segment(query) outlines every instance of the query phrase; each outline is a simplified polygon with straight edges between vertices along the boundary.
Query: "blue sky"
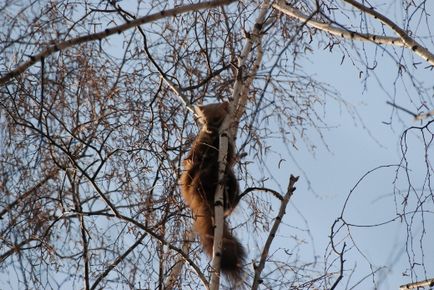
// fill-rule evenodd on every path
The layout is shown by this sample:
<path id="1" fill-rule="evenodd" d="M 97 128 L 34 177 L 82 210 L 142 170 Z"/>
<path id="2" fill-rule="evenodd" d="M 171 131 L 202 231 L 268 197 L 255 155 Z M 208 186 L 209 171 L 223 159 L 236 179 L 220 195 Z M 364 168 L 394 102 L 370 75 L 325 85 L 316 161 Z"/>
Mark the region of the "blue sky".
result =
<path id="1" fill-rule="evenodd" d="M 305 180 L 300 180 L 293 204 L 302 213 L 309 223 L 319 256 L 327 243 L 331 225 L 340 212 L 346 198 L 359 179 L 367 172 L 381 165 L 398 164 L 401 158 L 400 141 L 403 130 L 411 126 L 419 126 L 427 122 L 417 122 L 409 115 L 400 112 L 401 122 L 394 115 L 392 125 L 384 124 L 389 121 L 393 108 L 385 103 L 393 93 L 394 86 L 393 81 L 397 72 L 396 66 L 387 56 L 379 57 L 379 64 L 375 71 L 380 83 L 373 77 L 369 79 L 366 89 L 356 69 L 347 61 L 340 65 L 342 55 L 318 49 L 302 66 L 305 71 L 314 75 L 316 79 L 331 84 L 340 94 L 341 98 L 355 107 L 360 115 L 360 120 L 354 120 L 351 113 L 332 101 L 327 106 L 327 121 L 332 127 L 325 132 L 325 140 L 331 151 L 320 145 L 313 155 L 302 147 L 292 153 L 310 180 L 314 193 L 309 189 Z M 377 281 L 380 289 L 398 289 L 399 285 L 411 282 L 410 277 L 403 276 L 409 266 L 405 251 L 406 227 L 399 221 L 376 228 L 352 229 L 355 239 L 363 252 L 375 266 L 388 266 Z M 393 190 L 396 167 L 389 167 L 375 171 L 362 181 L 352 194 L 346 212 L 347 221 L 356 224 L 376 224 L 396 217 Z M 414 134 L 409 134 L 410 151 L 408 152 L 414 185 L 421 188 L 426 169 L 423 157 L 424 151 L 420 141 Z M 357 271 L 349 285 L 354 284 L 361 276 L 369 274 L 369 267 L 362 256 L 353 248 L 345 257 L 347 267 L 357 265 Z M 434 235 L 429 230 L 434 228 L 434 217 L 432 213 L 425 216 L 425 227 L 428 231 L 424 241 L 426 265 L 434 265 L 434 250 L 428 241 L 434 240 Z M 428 84 L 434 79 L 434 71 L 420 69 L 414 73 L 421 80 Z M 397 85 L 396 101 L 414 111 L 401 86 Z M 360 284 L 356 289 L 372 289 L 371 279 L 367 279 L 367 284 Z M 398 181 L 398 188 L 405 190 L 407 185 L 404 176 L 400 175 L 403 179 Z M 434 267 L 428 266 L 427 276 L 434 276 Z M 413 231 L 420 234 L 421 228 L 416 221 Z M 417 92 L 409 87 L 410 94 L 417 100 Z M 383 281 L 382 275 L 387 273 L 388 280 Z M 374 49 L 374 45 L 368 45 L 367 49 Z M 426 278 L 420 275 L 419 279 Z"/>

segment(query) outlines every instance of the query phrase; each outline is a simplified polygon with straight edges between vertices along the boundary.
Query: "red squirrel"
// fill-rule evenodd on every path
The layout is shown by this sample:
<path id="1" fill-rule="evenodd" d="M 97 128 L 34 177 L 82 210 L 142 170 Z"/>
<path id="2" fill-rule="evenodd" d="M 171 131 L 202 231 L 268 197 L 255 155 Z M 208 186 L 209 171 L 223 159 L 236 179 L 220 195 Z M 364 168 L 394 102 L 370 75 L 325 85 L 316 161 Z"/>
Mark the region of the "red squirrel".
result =
<path id="1" fill-rule="evenodd" d="M 213 247 L 214 229 L 213 221 L 214 217 L 214 197 L 218 183 L 218 177 L 219 133 L 219 129 L 223 121 L 229 110 L 229 103 L 226 102 L 194 107 L 196 112 L 202 125 L 201 129 L 194 141 L 191 150 L 183 163 L 184 167 L 184 171 L 180 179 L 180 183 L 183 197 L 187 206 L 190 207 L 195 218 L 194 228 L 199 236 L 201 244 L 208 255 L 212 256 Z M 231 233 L 226 222 L 224 222 L 222 254 L 221 261 L 221 268 L 222 272 L 232 284 L 238 283 L 242 280 L 243 270 L 242 265 L 246 256 L 244 248 L 240 243 Z M 228 216 L 236 206 L 239 200 L 239 185 L 232 168 L 235 162 L 234 145 L 230 140 L 228 145 L 227 160 L 224 179 L 225 186 L 224 191 L 224 206 L 225 216 Z"/>

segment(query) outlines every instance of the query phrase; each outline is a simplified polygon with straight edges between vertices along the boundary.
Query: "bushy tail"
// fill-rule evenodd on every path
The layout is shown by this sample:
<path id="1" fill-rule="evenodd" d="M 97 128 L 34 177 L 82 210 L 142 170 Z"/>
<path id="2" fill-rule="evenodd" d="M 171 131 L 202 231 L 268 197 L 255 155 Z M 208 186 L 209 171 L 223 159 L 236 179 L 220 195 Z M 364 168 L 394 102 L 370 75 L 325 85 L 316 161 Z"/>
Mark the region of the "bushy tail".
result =
<path id="1" fill-rule="evenodd" d="M 246 256 L 244 249 L 238 240 L 230 232 L 225 221 L 224 226 L 221 265 L 221 270 L 231 284 L 235 285 L 241 282 L 243 274 L 243 269 L 242 267 Z M 209 210 L 209 205 L 204 205 L 204 207 L 196 214 L 195 229 L 200 238 L 200 241 L 206 253 L 211 257 L 213 250 L 214 229 L 212 223 L 212 217 L 213 213 Z"/>

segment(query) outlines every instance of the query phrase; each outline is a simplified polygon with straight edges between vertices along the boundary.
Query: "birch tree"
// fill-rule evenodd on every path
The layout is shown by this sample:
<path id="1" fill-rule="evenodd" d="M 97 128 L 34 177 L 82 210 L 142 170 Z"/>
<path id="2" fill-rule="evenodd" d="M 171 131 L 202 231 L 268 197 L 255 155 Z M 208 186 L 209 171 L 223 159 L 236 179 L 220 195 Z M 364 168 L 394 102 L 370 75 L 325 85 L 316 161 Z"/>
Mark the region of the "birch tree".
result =
<path id="1" fill-rule="evenodd" d="M 433 249 L 427 237 L 432 235 L 433 189 L 433 86 L 419 81 L 420 74 L 431 75 L 434 64 L 433 5 L 428 1 L 305 0 L 301 1 L 74 1 L 33 1 L 7 0 L 0 4 L 0 280 L 5 287 L 15 289 L 228 289 L 228 282 L 220 278 L 218 254 L 211 259 L 204 255 L 191 226 L 194 217 L 182 199 L 178 183 L 183 161 L 199 128 L 194 113 L 194 105 L 230 101 L 230 112 L 221 129 L 219 164 L 224 168 L 228 138 L 235 140 L 237 157 L 236 174 L 241 187 L 240 203 L 230 222 L 248 251 L 244 278 L 239 287 L 245 289 L 326 289 L 381 288 L 380 268 L 370 262 L 368 273 L 344 261 L 353 254 L 368 260 L 352 232 L 357 228 L 377 229 L 389 223 L 406 224 L 406 237 L 403 242 L 407 259 L 402 288 L 433 279 L 434 269 L 430 264 Z M 331 86 L 316 79 L 304 71 L 302 63 L 320 49 L 341 57 L 341 62 L 330 68 L 331 74 L 344 62 L 350 63 L 367 90 L 374 81 L 381 84 L 378 63 L 386 59 L 394 64 L 395 83 L 407 88 L 404 101 L 395 91 L 386 92 L 391 123 L 402 132 L 399 147 L 401 158 L 394 164 L 380 165 L 357 179 L 330 228 L 328 247 L 313 250 L 320 254 L 304 255 L 315 248 L 313 233 L 303 224 L 294 224 L 288 216 L 295 209 L 289 205 L 294 197 L 301 199 L 308 193 L 295 188 L 309 183 L 309 176 L 303 173 L 303 166 L 292 162 L 294 152 L 303 147 L 313 154 L 319 146 L 328 147 L 326 138 L 329 125 L 325 116 L 330 105 L 341 106 L 357 119 L 357 111 Z M 395 214 L 388 221 L 361 225 L 352 223 L 350 206 L 358 186 L 370 175 L 378 174 L 383 168 L 393 168 L 396 174 L 391 183 Z M 413 160 L 408 152 L 418 149 L 425 167 L 424 179 L 420 179 L 412 173 Z M 220 252 L 218 235 L 224 216 L 216 207 L 216 234 L 214 253 Z M 223 199 L 221 187 L 215 199 Z M 405 123 L 407 117 L 419 123 Z"/>

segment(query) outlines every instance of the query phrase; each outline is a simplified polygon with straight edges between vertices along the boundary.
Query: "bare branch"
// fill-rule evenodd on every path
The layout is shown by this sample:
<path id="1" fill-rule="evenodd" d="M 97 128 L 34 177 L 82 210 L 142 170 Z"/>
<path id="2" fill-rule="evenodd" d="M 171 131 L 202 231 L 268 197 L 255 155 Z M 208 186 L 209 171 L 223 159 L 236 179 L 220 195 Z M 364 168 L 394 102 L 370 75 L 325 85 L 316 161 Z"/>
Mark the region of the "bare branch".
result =
<path id="1" fill-rule="evenodd" d="M 387 101 L 386 103 L 389 105 L 409 114 L 413 116 L 415 121 L 423 120 L 432 116 L 434 116 L 434 110 L 433 110 L 426 112 L 419 113 L 417 114 L 403 107 L 391 102 Z"/>
<path id="2" fill-rule="evenodd" d="M 95 289 L 98 285 L 110 272 L 112 270 L 130 254 L 136 247 L 142 243 L 143 239 L 148 235 L 145 231 L 136 242 L 132 245 L 121 255 L 116 258 L 106 269 L 103 273 L 101 273 L 95 281 L 90 288 L 91 290 Z"/>
<path id="3" fill-rule="evenodd" d="M 224 225 L 224 207 L 223 209 L 224 201 L 223 192 L 226 184 L 224 178 L 226 170 L 229 138 L 227 131 L 229 118 L 227 116 L 221 128 L 221 132 L 219 132 L 219 152 L 218 156 L 219 172 L 218 184 L 214 198 L 214 226 L 213 255 L 211 264 L 212 274 L 210 282 L 210 290 L 218 290 L 220 283 L 220 271 L 222 252 Z"/>
<path id="4" fill-rule="evenodd" d="M 174 267 L 171 271 L 169 276 L 166 280 L 164 289 L 174 289 L 175 284 L 181 273 L 184 263 L 182 257 L 180 257 L 175 263 Z M 194 233 L 194 232 L 190 230 L 186 230 L 183 243 L 182 250 L 184 253 L 188 253 L 190 250 L 191 244 L 194 239 L 195 234 Z"/>
<path id="5" fill-rule="evenodd" d="M 289 201 L 293 194 L 296 189 L 294 185 L 298 180 L 299 177 L 295 177 L 291 174 L 289 181 L 287 191 L 285 195 L 282 200 L 278 215 L 277 216 L 264 246 L 259 263 L 256 265 L 254 265 L 255 272 L 253 280 L 253 284 L 251 289 L 256 290 L 262 282 L 261 275 L 262 271 L 263 271 L 270 247 L 274 239 L 281 222 L 286 212 L 286 207 Z"/>
<path id="6" fill-rule="evenodd" d="M 334 26 L 332 23 L 328 23 L 322 22 L 315 20 L 308 16 L 302 13 L 297 9 L 292 7 L 284 1 L 279 1 L 273 5 L 273 9 L 274 8 L 289 16 L 297 19 L 304 22 L 310 26 L 333 35 L 335 35 L 346 39 L 364 41 L 370 41 L 379 44 L 385 44 L 399 46 L 405 46 L 404 42 L 400 38 L 396 37 L 392 37 L 384 36 L 373 34 L 360 33 L 356 31 L 353 31 Z"/>
<path id="7" fill-rule="evenodd" d="M 16 199 L 3 208 L 0 212 L 0 218 L 1 220 L 4 214 L 5 214 L 20 203 L 21 202 L 22 202 L 28 197 L 33 194 L 38 189 L 51 179 L 53 179 L 60 169 L 58 168 L 57 168 L 47 174 L 47 176 L 46 176 L 35 185 L 22 194 Z"/>
<path id="8" fill-rule="evenodd" d="M 391 106 L 403 111 L 411 115 L 415 118 L 417 118 L 418 114 L 416 114 L 405 108 L 394 103 L 387 101 L 386 104 L 391 105 Z"/>
<path id="9" fill-rule="evenodd" d="M 352 0 L 343 0 L 347 3 L 355 7 L 371 16 L 387 26 L 395 32 L 401 39 L 405 47 L 412 50 L 416 54 L 429 63 L 434 66 L 434 55 L 425 47 L 419 43 L 406 32 L 395 23 L 384 15 L 376 11 L 375 11 L 374 7 L 370 8 L 356 1 Z"/>
<path id="10" fill-rule="evenodd" d="M 224 177 L 225 173 L 227 158 L 226 160 L 229 138 L 234 141 L 237 129 L 231 124 L 238 124 L 241 117 L 245 109 L 245 104 L 247 101 L 247 92 L 262 60 L 262 51 L 259 49 L 257 60 L 259 60 L 252 69 L 252 73 L 250 76 L 250 82 L 242 83 L 242 73 L 248 56 L 252 49 L 254 43 L 259 43 L 261 39 L 261 35 L 266 15 L 270 7 L 269 1 L 264 1 L 262 4 L 251 35 L 248 36 L 242 52 L 238 60 L 238 74 L 233 89 L 232 97 L 233 99 L 229 107 L 229 113 L 222 125 L 219 132 L 220 136 L 219 153 L 218 159 L 219 163 L 219 182 L 214 199 L 215 203 L 215 222 L 213 251 L 212 268 L 213 272 L 211 278 L 210 285 L 210 289 L 215 290 L 219 289 L 220 279 L 220 269 L 224 219 L 223 206 Z"/>
<path id="11" fill-rule="evenodd" d="M 240 198 L 241 200 L 244 196 L 253 191 L 263 191 L 272 193 L 275 197 L 281 201 L 283 200 L 283 199 L 282 195 L 278 192 L 272 189 L 263 187 L 250 187 L 246 189 L 245 189 L 241 195 L 240 193 Z"/>
<path id="12" fill-rule="evenodd" d="M 82 242 L 82 246 L 84 269 L 83 267 L 84 276 L 83 280 L 85 290 L 89 290 L 90 285 L 89 268 L 89 261 L 90 263 L 89 254 L 89 248 L 87 228 L 86 227 L 84 218 L 83 214 L 78 216 L 80 227 L 80 233 Z M 76 212 L 82 212 L 79 188 L 76 181 L 76 174 L 69 174 L 67 171 L 67 175 L 72 186 L 73 198 L 74 206 Z"/>
<path id="13" fill-rule="evenodd" d="M 344 254 L 346 246 L 346 243 L 344 242 L 341 252 L 337 252 L 338 256 L 339 254 L 340 262 L 340 270 L 338 278 L 336 280 L 330 289 L 330 290 L 334 290 L 340 282 L 341 281 L 343 277 L 344 265 L 345 260 L 344 259 Z"/>
<path id="14" fill-rule="evenodd" d="M 189 256 L 188 253 L 186 253 L 181 249 L 173 245 L 169 242 L 165 240 L 162 236 L 156 233 L 145 225 L 139 222 L 133 218 L 120 214 L 116 215 L 117 214 L 103 213 L 88 213 L 85 212 L 81 213 L 77 213 L 75 214 L 92 215 L 96 214 L 101 215 L 109 217 L 115 217 L 132 224 L 143 230 L 148 234 L 170 249 L 181 255 L 184 260 L 193 268 L 196 273 L 206 289 L 209 289 L 208 285 L 207 280 L 204 275 L 200 269 L 193 261 Z"/>
<path id="15" fill-rule="evenodd" d="M 105 29 L 105 30 L 97 33 L 81 36 L 66 41 L 54 43 L 41 52 L 35 55 L 30 57 L 30 60 L 20 65 L 0 78 L 0 85 L 4 84 L 12 78 L 17 76 L 33 65 L 55 52 L 66 49 L 75 45 L 83 43 L 102 39 L 115 34 L 119 34 L 129 29 L 164 18 L 174 16 L 185 13 L 198 10 L 216 7 L 232 3 L 235 0 L 216 0 L 218 1 L 201 2 L 196 4 L 192 4 L 181 6 L 167 10 L 163 10 L 157 13 L 142 17 L 127 23 L 114 27 Z"/>
<path id="16" fill-rule="evenodd" d="M 238 69 L 237 74 L 233 88 L 232 98 L 237 106 L 234 115 L 238 120 L 241 117 L 245 109 L 245 105 L 247 101 L 247 94 L 242 95 L 249 89 L 250 83 L 248 85 L 244 83 L 243 75 L 247 58 L 253 47 L 254 43 L 260 43 L 262 37 L 262 33 L 266 15 L 270 7 L 270 1 L 265 1 L 261 4 L 261 8 L 255 23 L 254 28 L 250 34 L 246 35 L 246 42 L 240 56 L 238 58 Z M 254 68 L 253 67 L 252 73 L 256 73 L 256 72 L 260 65 L 257 62 Z M 258 54 L 257 60 L 262 61 L 262 54 L 261 50 Z M 255 77 L 255 74 L 250 74 L 251 79 Z M 230 133 L 235 134 L 233 133 L 237 131 L 235 127 L 235 131 Z"/>
<path id="17" fill-rule="evenodd" d="M 314 20 L 303 14 L 296 9 L 287 4 L 284 0 L 280 0 L 276 3 L 272 7 L 289 16 L 305 22 L 309 25 L 323 31 L 346 39 L 364 41 L 370 41 L 377 44 L 398 46 L 401 47 L 405 47 L 409 49 L 426 61 L 432 65 L 434 65 L 434 56 L 428 49 L 411 37 L 401 28 L 387 17 L 371 8 L 367 7 L 356 1 L 352 0 L 343 0 L 346 2 L 377 19 L 382 23 L 386 25 L 394 31 L 400 37 L 381 36 L 381 35 L 361 33 L 336 27 L 329 23 L 325 23 Z"/>
<path id="18" fill-rule="evenodd" d="M 400 290 L 411 289 L 419 289 L 419 287 L 433 287 L 434 285 L 434 278 L 430 279 L 429 279 L 422 281 L 420 281 L 403 285 L 400 286 Z"/>

